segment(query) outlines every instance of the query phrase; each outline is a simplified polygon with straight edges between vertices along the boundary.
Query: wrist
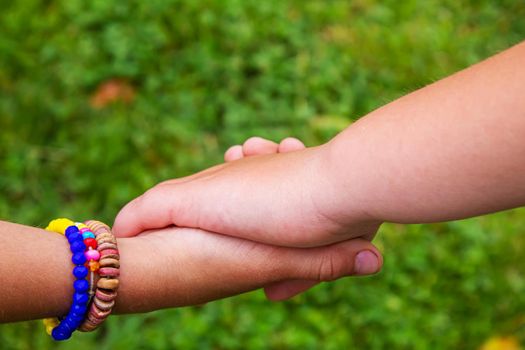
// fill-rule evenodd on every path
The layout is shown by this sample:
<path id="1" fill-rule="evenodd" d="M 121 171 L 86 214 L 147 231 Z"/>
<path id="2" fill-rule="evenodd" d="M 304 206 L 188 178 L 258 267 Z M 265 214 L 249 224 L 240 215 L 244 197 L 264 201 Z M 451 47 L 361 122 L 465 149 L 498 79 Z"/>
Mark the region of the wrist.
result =
<path id="1" fill-rule="evenodd" d="M 122 314 L 152 311 L 151 301 L 149 295 L 151 294 L 150 287 L 150 274 L 147 273 L 148 265 L 155 258 L 155 254 L 147 253 L 147 248 L 145 240 L 140 237 L 122 238 L 117 239 L 119 249 L 121 266 L 119 289 L 113 314 Z M 148 260 L 140 258 L 148 256 Z"/>
<path id="2" fill-rule="evenodd" d="M 371 159 L 359 123 L 355 123 L 327 143 L 321 146 L 322 160 L 320 165 L 323 177 L 327 179 L 322 196 L 329 201 L 323 206 L 327 208 L 325 215 L 344 226 L 349 225 L 353 226 L 357 223 L 380 223 L 384 221 L 375 209 L 378 204 L 375 199 L 375 189 L 378 188 L 374 185 L 378 172 L 374 171 Z"/>

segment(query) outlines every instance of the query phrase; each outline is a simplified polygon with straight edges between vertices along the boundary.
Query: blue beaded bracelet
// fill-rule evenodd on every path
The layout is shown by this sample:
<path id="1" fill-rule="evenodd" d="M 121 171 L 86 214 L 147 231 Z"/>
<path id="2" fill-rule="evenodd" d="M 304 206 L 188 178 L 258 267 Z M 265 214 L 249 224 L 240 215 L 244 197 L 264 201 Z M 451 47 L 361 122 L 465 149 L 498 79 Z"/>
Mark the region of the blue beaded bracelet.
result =
<path id="1" fill-rule="evenodd" d="M 73 224 L 66 229 L 65 234 L 70 244 L 70 249 L 72 253 L 72 262 L 76 265 L 73 269 L 72 273 L 76 279 L 73 285 L 75 291 L 72 304 L 68 313 L 52 331 L 51 335 L 53 339 L 59 341 L 69 339 L 74 331 L 78 328 L 85 318 L 88 307 L 89 297 L 88 291 L 89 289 L 89 283 L 86 279 L 90 269 L 82 265 L 87 261 L 84 255 L 86 247 L 83 241 L 83 237 L 78 227 Z"/>
<path id="2" fill-rule="evenodd" d="M 64 234 L 68 240 L 72 254 L 71 260 L 75 266 L 72 271 L 75 280 L 73 284 L 74 292 L 71 306 L 67 314 L 60 319 L 46 319 L 44 322 L 53 339 L 59 341 L 69 339 L 74 331 L 81 325 L 86 316 L 90 299 L 89 290 L 90 284 L 87 278 L 90 271 L 88 267 L 83 265 L 86 261 L 85 252 L 87 248 L 84 242 L 84 238 L 78 226 L 71 221 L 66 219 L 58 219 L 51 222 L 52 223 L 45 229 L 59 233 Z"/>

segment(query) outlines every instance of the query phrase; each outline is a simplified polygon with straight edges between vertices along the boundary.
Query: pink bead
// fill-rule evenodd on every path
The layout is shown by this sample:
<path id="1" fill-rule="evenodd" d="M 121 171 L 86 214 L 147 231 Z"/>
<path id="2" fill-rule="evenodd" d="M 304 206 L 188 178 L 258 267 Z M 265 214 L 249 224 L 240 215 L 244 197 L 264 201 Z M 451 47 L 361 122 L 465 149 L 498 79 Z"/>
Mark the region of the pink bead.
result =
<path id="1" fill-rule="evenodd" d="M 98 261 L 100 258 L 100 253 L 96 250 L 91 249 L 85 252 L 85 256 L 88 261 L 91 260 Z"/>
<path id="2" fill-rule="evenodd" d="M 80 228 L 80 232 L 83 233 L 87 231 L 89 231 L 91 230 L 87 227 L 83 227 L 85 228 Z"/>

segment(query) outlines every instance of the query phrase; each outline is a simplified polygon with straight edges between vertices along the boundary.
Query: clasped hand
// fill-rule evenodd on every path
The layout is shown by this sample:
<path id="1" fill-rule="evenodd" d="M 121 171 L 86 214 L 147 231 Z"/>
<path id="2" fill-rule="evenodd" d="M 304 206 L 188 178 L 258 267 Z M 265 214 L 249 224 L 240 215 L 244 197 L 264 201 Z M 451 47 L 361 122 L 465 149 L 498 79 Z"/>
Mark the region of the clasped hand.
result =
<path id="1" fill-rule="evenodd" d="M 149 257 L 150 280 L 144 283 L 159 284 L 160 304 L 147 306 L 157 308 L 197 304 L 264 287 L 267 296 L 273 300 L 287 299 L 323 281 L 332 281 L 345 276 L 374 274 L 382 267 L 382 254 L 370 243 L 380 224 L 355 210 L 351 215 L 340 216 L 337 198 L 337 186 L 333 183 L 326 160 L 330 158 L 330 144 L 308 149 L 298 139 L 286 138 L 279 144 L 256 137 L 247 140 L 244 144 L 231 147 L 225 154 L 225 163 L 191 176 L 161 183 L 126 205 L 117 216 L 113 230 L 118 237 L 130 237 L 138 235 L 145 256 Z M 351 208 L 346 208 L 345 212 L 352 212 Z"/>

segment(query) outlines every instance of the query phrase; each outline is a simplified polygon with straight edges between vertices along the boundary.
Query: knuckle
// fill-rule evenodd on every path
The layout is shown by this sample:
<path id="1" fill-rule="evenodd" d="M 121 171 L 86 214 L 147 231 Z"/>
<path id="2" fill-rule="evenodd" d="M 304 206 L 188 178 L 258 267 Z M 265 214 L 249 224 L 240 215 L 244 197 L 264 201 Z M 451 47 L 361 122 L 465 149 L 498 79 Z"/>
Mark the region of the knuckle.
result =
<path id="1" fill-rule="evenodd" d="M 318 267 L 317 272 L 317 279 L 320 281 L 332 281 L 351 273 L 351 265 L 348 259 L 343 259 L 341 254 L 333 254 L 327 253 L 321 257 Z"/>

